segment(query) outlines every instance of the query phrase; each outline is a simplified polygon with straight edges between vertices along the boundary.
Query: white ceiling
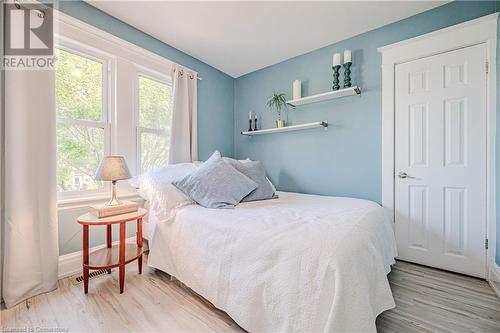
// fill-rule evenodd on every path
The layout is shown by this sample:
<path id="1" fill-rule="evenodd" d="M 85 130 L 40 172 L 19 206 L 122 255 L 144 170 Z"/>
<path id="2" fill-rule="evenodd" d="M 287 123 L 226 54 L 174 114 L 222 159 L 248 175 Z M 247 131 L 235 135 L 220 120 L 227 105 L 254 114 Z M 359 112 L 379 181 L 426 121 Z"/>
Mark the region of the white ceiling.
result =
<path id="1" fill-rule="evenodd" d="M 232 76 L 237 77 L 262 68 L 402 19 L 444 4 L 446 1 L 361 1 L 299 2 L 293 1 L 265 2 L 157 1 L 107 1 L 85 0 L 92 5 L 178 49 Z"/>

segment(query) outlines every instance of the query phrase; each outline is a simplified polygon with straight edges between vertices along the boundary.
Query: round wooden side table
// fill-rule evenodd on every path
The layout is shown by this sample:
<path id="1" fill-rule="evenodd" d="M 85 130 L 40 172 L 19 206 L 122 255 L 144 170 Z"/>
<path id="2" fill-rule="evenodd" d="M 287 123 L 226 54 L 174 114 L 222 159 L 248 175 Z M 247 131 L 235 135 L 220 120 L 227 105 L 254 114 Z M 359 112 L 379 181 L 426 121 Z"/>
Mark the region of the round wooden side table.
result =
<path id="1" fill-rule="evenodd" d="M 125 270 L 125 265 L 136 260 L 138 261 L 139 274 L 142 274 L 142 257 L 143 251 L 142 222 L 143 218 L 147 212 L 145 208 L 140 208 L 135 212 L 129 213 L 102 218 L 98 218 L 94 214 L 90 213 L 82 215 L 77 218 L 77 222 L 83 226 L 83 268 L 84 290 L 86 295 L 88 291 L 89 270 L 107 269 L 110 274 L 112 268 L 119 267 L 119 277 L 120 293 L 123 293 L 124 288 Z M 104 226 L 105 224 L 107 231 L 107 247 L 96 251 L 89 254 L 89 226 Z M 126 223 L 131 221 L 137 221 L 137 244 L 125 243 L 126 235 Z M 112 224 L 119 224 L 119 244 L 112 245 Z"/>

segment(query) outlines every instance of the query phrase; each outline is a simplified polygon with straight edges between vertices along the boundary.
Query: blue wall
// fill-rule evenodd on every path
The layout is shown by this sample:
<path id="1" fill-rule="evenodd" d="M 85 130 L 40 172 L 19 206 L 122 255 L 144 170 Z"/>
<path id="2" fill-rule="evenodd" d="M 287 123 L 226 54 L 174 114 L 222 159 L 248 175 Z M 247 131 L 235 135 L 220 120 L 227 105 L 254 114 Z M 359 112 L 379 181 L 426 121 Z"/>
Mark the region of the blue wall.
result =
<path id="1" fill-rule="evenodd" d="M 246 75 L 236 79 L 234 95 L 234 149 L 236 157 L 258 159 L 264 163 L 271 179 L 280 190 L 330 195 L 351 196 L 381 202 L 381 56 L 377 51 L 378 47 L 393 43 L 492 13 L 500 10 L 500 1 L 483 2 L 454 2 L 300 56 Z M 257 137 L 242 137 L 239 132 L 248 128 L 248 111 L 255 111 L 262 116 L 264 127 L 272 127 L 276 115 L 265 108 L 266 98 L 275 90 L 292 96 L 292 81 L 299 78 L 303 83 L 303 96 L 330 91 L 332 78 L 331 63 L 332 54 L 348 49 L 353 51 L 352 83 L 362 86 L 362 96 L 335 100 L 299 107 L 288 112 L 289 124 L 296 124 L 324 120 L 330 123 L 327 131 L 312 130 Z M 497 260 L 500 264 L 500 222 L 498 226 Z M 497 154 L 500 159 L 500 141 Z M 500 167 L 498 179 L 500 188 Z M 500 134 L 500 116 L 498 129 Z"/>
<path id="2" fill-rule="evenodd" d="M 233 87 L 234 79 L 230 76 L 164 43 L 117 19 L 82 1 L 59 1 L 58 6 L 60 11 L 134 44 L 196 71 L 203 80 L 198 82 L 198 136 L 199 158 L 203 160 L 209 157 L 215 149 L 219 149 L 223 155 L 233 156 Z"/>

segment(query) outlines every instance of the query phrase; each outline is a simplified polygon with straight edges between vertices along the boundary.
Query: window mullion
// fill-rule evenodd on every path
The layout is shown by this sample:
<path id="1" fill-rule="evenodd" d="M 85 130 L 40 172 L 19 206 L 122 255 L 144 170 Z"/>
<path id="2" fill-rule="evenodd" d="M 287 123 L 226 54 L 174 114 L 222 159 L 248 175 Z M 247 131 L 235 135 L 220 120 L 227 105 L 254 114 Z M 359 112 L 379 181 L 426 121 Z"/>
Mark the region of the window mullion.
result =
<path id="1" fill-rule="evenodd" d="M 157 129 L 144 127 L 138 126 L 137 127 L 138 132 L 144 132 L 159 135 L 163 136 L 167 136 L 167 131 L 163 129 Z"/>
<path id="2" fill-rule="evenodd" d="M 102 121 L 96 121 L 80 119 L 75 119 L 62 117 L 58 117 L 56 122 L 68 125 L 73 125 L 90 127 L 97 128 L 105 129 L 106 128 L 108 124 L 106 122 Z"/>

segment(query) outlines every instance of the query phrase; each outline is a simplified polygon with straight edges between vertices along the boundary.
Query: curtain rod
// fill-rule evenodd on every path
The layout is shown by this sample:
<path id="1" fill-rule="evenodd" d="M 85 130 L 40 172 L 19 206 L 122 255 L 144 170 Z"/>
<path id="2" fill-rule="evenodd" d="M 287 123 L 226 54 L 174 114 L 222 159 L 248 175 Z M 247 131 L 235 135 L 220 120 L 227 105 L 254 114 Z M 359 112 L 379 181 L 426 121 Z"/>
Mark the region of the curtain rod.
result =
<path id="1" fill-rule="evenodd" d="M 32 10 L 36 12 L 38 17 L 43 18 L 45 17 L 45 11 L 42 9 L 40 9 L 40 5 L 25 3 L 23 3 L 19 0 L 14 0 L 14 4 L 17 9 L 25 8 L 26 9 Z"/>
<path id="2" fill-rule="evenodd" d="M 190 71 L 192 70 L 187 70 L 180 65 L 179 66 L 181 67 L 180 71 L 181 75 L 183 75 L 185 71 L 188 75 L 189 73 L 192 77 L 189 78 L 193 79 L 195 74 L 197 75 L 197 73 L 195 72 Z M 202 81 L 203 79 L 202 77 L 196 76 L 197 80 Z M 174 73 L 176 70 L 177 69 L 174 69 Z"/>

